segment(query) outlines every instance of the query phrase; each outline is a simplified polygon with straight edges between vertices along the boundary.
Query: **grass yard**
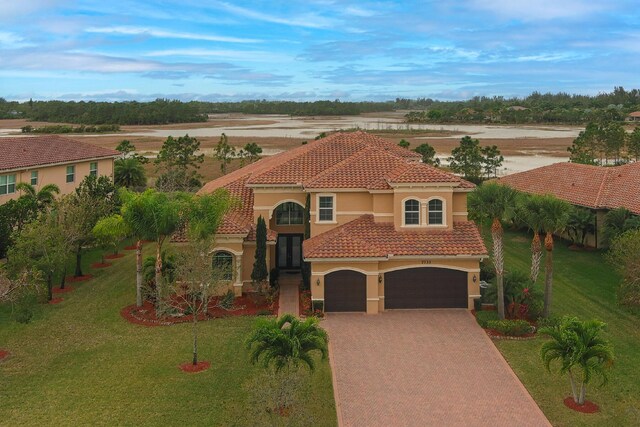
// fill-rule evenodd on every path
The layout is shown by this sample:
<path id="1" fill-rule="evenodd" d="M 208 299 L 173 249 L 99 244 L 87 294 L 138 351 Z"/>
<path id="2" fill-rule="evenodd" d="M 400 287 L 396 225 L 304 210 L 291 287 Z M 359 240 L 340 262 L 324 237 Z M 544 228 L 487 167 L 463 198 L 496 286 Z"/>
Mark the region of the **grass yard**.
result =
<path id="1" fill-rule="evenodd" d="M 86 272 L 96 276 L 93 280 L 73 284 L 75 291 L 63 295 L 65 300 L 59 305 L 41 306 L 30 324 L 19 324 L 11 319 L 8 307 L 0 307 L 0 348 L 8 349 L 12 355 L 0 364 L 0 425 L 190 425 L 243 426 L 256 424 L 252 414 L 250 385 L 263 368 L 249 364 L 244 342 L 256 318 L 246 317 L 219 319 L 200 323 L 200 359 L 211 361 L 212 367 L 207 371 L 195 374 L 184 373 L 177 368 L 179 364 L 191 360 L 191 324 L 149 328 L 127 323 L 119 314 L 122 307 L 135 302 L 135 254 L 129 250 L 126 257 L 113 261 L 115 265 L 106 269 L 92 270 L 87 266 L 99 258 L 96 252 L 85 257 Z M 321 361 L 305 386 L 299 416 L 294 412 L 282 425 L 305 425 L 332 426 L 337 424 L 329 363 Z"/>
<path id="2" fill-rule="evenodd" d="M 587 399 L 600 405 L 600 412 L 595 414 L 583 414 L 575 412 L 565 407 L 562 400 L 571 394 L 568 377 L 547 373 L 541 361 L 540 350 L 543 338 L 526 341 L 493 341 L 497 346 L 553 425 L 560 426 L 640 426 L 640 333 L 638 317 L 623 310 L 617 305 L 616 294 L 619 278 L 604 259 L 601 252 L 580 252 L 570 251 L 565 242 L 557 242 L 554 252 L 554 281 L 552 311 L 554 315 L 575 315 L 582 319 L 596 318 L 607 323 L 608 327 L 604 335 L 613 343 L 616 359 L 614 367 L 610 370 L 609 383 L 600 389 L 598 380 L 593 382 L 587 387 Z M 505 236 L 506 268 L 528 271 L 530 264 L 529 240 L 522 233 L 506 232 Z M 539 286 L 543 286 L 544 273 L 540 272 Z"/>

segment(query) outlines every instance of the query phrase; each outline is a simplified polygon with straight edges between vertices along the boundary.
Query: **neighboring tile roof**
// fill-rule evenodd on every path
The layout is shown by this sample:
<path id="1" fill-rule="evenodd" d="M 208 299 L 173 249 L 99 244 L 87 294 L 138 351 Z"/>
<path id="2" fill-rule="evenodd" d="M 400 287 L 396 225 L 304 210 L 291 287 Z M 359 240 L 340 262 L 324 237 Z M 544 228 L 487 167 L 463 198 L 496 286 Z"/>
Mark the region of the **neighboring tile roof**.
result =
<path id="1" fill-rule="evenodd" d="M 635 214 L 640 214 L 640 161 L 621 166 L 611 167 L 594 166 L 571 163 L 558 163 L 502 177 L 497 181 L 524 192 L 536 194 L 552 194 L 573 204 L 595 209 L 613 209 L 619 207 L 624 207 Z"/>
<path id="2" fill-rule="evenodd" d="M 372 215 L 363 215 L 357 219 L 307 240 L 303 241 L 303 254 L 305 259 L 328 258 L 387 258 L 391 256 L 413 255 L 418 256 L 445 256 L 449 255 L 462 256 L 476 256 L 487 255 L 487 251 L 476 225 L 471 221 L 455 222 L 452 230 L 426 230 L 396 231 L 392 222 L 376 223 Z"/>
<path id="3" fill-rule="evenodd" d="M 346 133 L 337 133 L 276 155 L 267 157 L 208 183 L 198 193 L 209 193 L 218 188 L 226 188 L 241 201 L 241 208 L 235 210 L 227 216 L 219 231 L 220 234 L 244 234 L 249 232 L 253 222 L 253 185 L 298 185 L 308 188 L 361 188 L 374 190 L 391 188 L 390 183 L 450 183 L 455 187 L 467 189 L 475 187 L 474 185 L 454 175 L 419 162 L 421 156 L 415 152 L 402 148 L 390 141 L 361 131 Z"/>
<path id="4" fill-rule="evenodd" d="M 633 112 L 627 115 L 630 117 L 639 117 L 640 119 L 640 111 L 635 111 L 637 112 Z"/>
<path id="5" fill-rule="evenodd" d="M 91 159 L 115 157 L 121 154 L 117 151 L 55 135 L 43 135 L 31 137 L 14 137 L 0 138 L 0 170 L 8 170 L 26 168 L 37 166 L 71 162 Z"/>

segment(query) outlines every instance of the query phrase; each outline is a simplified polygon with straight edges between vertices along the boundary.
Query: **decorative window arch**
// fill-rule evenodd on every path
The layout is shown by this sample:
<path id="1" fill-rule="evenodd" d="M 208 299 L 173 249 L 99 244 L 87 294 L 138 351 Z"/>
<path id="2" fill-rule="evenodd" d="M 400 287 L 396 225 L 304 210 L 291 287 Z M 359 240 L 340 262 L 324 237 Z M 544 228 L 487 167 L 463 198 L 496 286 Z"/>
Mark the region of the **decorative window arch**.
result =
<path id="1" fill-rule="evenodd" d="M 428 201 L 427 209 L 428 207 L 427 222 L 428 225 L 444 225 L 444 212 L 445 207 L 444 204 L 444 200 L 437 198 L 433 198 Z"/>
<path id="2" fill-rule="evenodd" d="M 213 256 L 212 265 L 213 269 L 221 272 L 221 280 L 233 280 L 233 255 L 226 251 L 216 251 Z"/>
<path id="3" fill-rule="evenodd" d="M 408 199 L 403 202 L 403 208 L 404 212 L 403 215 L 404 221 L 404 225 L 420 225 L 420 204 L 419 200 L 415 199 Z"/>
<path id="4" fill-rule="evenodd" d="M 303 224 L 304 212 L 304 207 L 299 204 L 295 202 L 288 201 L 280 204 L 275 208 L 276 225 L 298 225 Z"/>

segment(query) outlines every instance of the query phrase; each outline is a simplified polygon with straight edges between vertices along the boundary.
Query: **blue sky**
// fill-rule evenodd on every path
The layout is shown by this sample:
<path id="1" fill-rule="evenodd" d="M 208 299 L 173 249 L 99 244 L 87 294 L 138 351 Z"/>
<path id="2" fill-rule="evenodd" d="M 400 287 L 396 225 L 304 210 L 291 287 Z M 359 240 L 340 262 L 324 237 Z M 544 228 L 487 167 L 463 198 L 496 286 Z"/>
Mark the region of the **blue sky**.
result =
<path id="1" fill-rule="evenodd" d="M 612 90 L 614 86 L 640 87 L 640 9 L 636 0 L 560 0 L 348 1 L 317 0 L 293 1 L 257 1 L 173 0 L 151 1 L 103 0 L 3 0 L 0 4 L 0 96 L 7 99 L 146 100 L 162 97 L 207 100 L 278 99 L 301 100 L 329 99 L 354 100 L 385 100 L 400 97 L 430 97 L 440 99 L 464 99 L 477 95 L 526 95 L 534 90 L 591 94 Z"/>

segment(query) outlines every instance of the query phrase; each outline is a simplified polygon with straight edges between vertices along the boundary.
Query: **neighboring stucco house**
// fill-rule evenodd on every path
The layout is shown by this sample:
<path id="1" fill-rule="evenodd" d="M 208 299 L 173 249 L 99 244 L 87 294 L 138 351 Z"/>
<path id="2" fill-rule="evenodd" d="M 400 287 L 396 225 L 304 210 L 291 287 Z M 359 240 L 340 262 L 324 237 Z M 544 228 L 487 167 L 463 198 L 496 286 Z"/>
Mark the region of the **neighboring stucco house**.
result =
<path id="1" fill-rule="evenodd" d="M 624 207 L 636 215 L 640 215 L 640 162 L 631 163 L 623 166 L 609 167 L 587 165 L 565 162 L 542 167 L 502 177 L 498 181 L 520 191 L 533 194 L 551 194 L 574 205 L 591 209 L 595 214 L 595 233 L 587 235 L 586 244 L 590 246 L 599 248 L 606 245 L 602 236 L 602 230 L 605 215 L 609 210 L 620 207 Z"/>
<path id="2" fill-rule="evenodd" d="M 121 154 L 117 151 L 54 135 L 45 135 L 32 137 L 14 137 L 0 138 L 0 204 L 20 196 L 19 192 L 15 188 L 18 183 L 25 182 L 34 186 L 37 190 L 46 184 L 56 184 L 60 189 L 61 194 L 72 193 L 87 175 L 105 175 L 113 178 L 114 159 Z"/>
<path id="3" fill-rule="evenodd" d="M 233 264 L 234 274 L 229 277 L 237 293 L 250 289 L 255 250 L 255 222 L 262 215 L 268 226 L 268 267 L 280 269 L 280 275 L 299 272 L 304 261 L 311 263 L 311 291 L 313 301 L 322 302 L 326 311 L 358 311 L 374 313 L 394 308 L 425 308 L 448 307 L 473 308 L 473 300 L 479 297 L 479 263 L 488 254 L 475 224 L 467 220 L 467 194 L 475 188 L 472 184 L 454 175 L 421 163 L 419 155 L 381 138 L 360 131 L 351 133 L 338 133 L 257 162 L 208 183 L 199 192 L 204 193 L 223 187 L 241 200 L 243 206 L 226 216 L 218 232 L 213 262 Z M 310 239 L 304 240 L 304 207 L 310 195 Z"/>
<path id="4" fill-rule="evenodd" d="M 629 114 L 628 114 L 626 119 L 627 121 L 636 122 L 640 122 L 640 111 L 636 111 Z"/>

